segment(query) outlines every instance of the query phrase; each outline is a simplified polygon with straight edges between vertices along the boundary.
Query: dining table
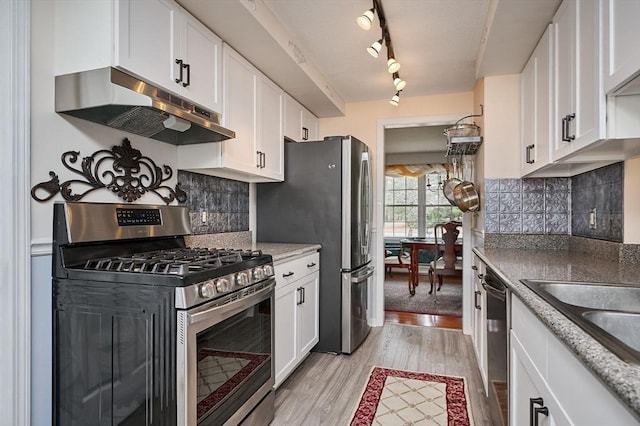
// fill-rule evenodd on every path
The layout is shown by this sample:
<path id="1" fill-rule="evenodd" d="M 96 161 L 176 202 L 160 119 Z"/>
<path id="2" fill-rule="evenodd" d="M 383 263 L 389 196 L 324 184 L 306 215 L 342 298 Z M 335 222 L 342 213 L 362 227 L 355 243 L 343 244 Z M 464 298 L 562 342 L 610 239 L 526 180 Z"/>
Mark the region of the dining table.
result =
<path id="1" fill-rule="evenodd" d="M 415 289 L 419 284 L 419 254 L 420 250 L 429 250 L 436 255 L 436 248 L 444 249 L 444 242 L 439 239 L 437 243 L 435 238 L 409 238 L 400 240 L 403 249 L 405 248 L 409 249 L 410 257 L 409 276 L 408 283 L 410 296 L 415 294 Z M 458 238 L 455 242 L 454 247 L 456 254 L 462 256 L 463 246 L 463 242 L 462 238 Z M 439 249 L 436 258 L 440 255 L 440 251 Z"/>

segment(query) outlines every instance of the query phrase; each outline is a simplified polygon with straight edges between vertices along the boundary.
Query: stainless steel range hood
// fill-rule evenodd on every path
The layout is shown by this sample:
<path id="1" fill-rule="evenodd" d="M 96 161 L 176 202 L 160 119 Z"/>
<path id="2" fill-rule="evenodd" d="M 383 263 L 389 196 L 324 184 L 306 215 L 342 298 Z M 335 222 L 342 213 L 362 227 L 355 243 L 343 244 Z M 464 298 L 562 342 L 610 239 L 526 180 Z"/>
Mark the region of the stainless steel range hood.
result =
<path id="1" fill-rule="evenodd" d="M 55 79 L 55 106 L 56 112 L 70 115 L 93 122 L 176 145 L 181 145 L 221 141 L 235 137 L 235 132 L 220 126 L 220 118 L 218 114 L 200 107 L 182 98 L 111 67 L 58 76 Z"/>

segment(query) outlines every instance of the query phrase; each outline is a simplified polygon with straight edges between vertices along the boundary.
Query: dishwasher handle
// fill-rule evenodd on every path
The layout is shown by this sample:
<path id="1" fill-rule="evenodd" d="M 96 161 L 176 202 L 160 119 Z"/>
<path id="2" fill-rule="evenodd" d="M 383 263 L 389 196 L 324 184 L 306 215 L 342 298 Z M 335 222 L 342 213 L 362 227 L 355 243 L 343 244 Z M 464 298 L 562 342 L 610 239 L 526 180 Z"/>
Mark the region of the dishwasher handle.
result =
<path id="1" fill-rule="evenodd" d="M 506 286 L 498 279 L 491 274 L 485 274 L 481 279 L 481 284 L 487 293 L 500 300 L 506 300 Z"/>

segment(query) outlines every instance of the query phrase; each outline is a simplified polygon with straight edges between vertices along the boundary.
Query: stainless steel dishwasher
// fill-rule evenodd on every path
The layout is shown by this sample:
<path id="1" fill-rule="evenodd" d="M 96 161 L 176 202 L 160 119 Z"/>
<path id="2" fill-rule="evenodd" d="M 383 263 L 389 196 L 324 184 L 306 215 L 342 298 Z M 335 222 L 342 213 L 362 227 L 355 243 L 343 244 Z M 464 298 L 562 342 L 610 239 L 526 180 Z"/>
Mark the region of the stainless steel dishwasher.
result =
<path id="1" fill-rule="evenodd" d="M 486 313 L 487 341 L 488 386 L 489 406 L 493 424 L 507 426 L 509 417 L 509 351 L 510 307 L 510 291 L 501 278 L 488 267 L 482 281 L 482 285 L 487 293 Z"/>

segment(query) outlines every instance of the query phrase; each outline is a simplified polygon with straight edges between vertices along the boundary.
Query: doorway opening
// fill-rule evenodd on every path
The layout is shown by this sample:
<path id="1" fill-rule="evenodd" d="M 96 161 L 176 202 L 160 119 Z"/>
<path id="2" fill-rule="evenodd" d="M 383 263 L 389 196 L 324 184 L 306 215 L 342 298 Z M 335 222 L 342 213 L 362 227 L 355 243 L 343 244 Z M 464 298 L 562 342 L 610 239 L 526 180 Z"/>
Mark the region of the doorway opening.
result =
<path id="1" fill-rule="evenodd" d="M 414 296 L 409 293 L 409 273 L 407 253 L 402 251 L 401 239 L 410 238 L 433 238 L 433 225 L 449 221 L 462 221 L 464 215 L 447 201 L 442 192 L 442 184 L 447 179 L 448 161 L 446 157 L 446 138 L 442 131 L 458 120 L 457 115 L 448 117 L 429 117 L 419 124 L 406 122 L 378 123 L 378 152 L 384 153 L 384 163 L 381 155 L 378 164 L 385 164 L 378 169 L 377 209 L 378 217 L 377 249 L 384 253 L 378 267 L 377 309 L 385 322 L 459 329 L 463 329 L 463 287 L 461 278 L 445 278 L 441 291 L 435 290 L 429 295 L 430 286 L 428 275 L 421 275 Z M 426 272 L 430 260 L 425 258 L 421 263 L 421 269 Z"/>

